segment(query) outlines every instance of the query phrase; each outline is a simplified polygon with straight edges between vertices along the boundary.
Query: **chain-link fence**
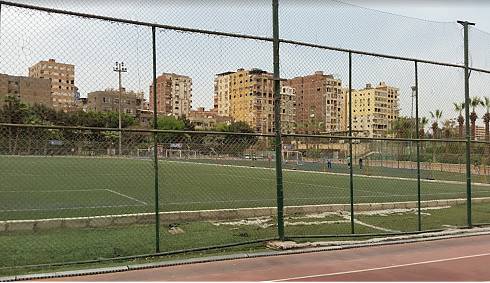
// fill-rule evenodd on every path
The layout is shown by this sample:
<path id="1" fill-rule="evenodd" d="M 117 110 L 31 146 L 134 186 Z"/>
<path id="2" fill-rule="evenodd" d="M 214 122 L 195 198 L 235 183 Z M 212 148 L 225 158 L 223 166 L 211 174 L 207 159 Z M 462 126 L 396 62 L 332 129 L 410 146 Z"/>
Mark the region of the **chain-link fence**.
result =
<path id="1" fill-rule="evenodd" d="M 297 33 L 321 22 L 317 14 L 309 21 L 290 26 L 299 20 L 291 15 L 295 5 L 273 6 L 273 13 L 260 2 L 260 17 L 241 15 L 236 20 L 244 23 L 222 29 L 224 18 L 182 27 L 182 18 L 172 18 L 164 24 L 156 23 L 159 17 L 153 12 L 147 22 L 141 20 L 137 10 L 126 19 L 109 17 L 125 11 L 97 11 L 96 6 L 76 12 L 0 1 L 0 179 L 0 274 L 11 274 L 69 264 L 122 260 L 238 247 L 243 251 L 249 244 L 262 249 L 264 241 L 292 239 L 373 237 L 379 235 L 396 235 L 490 224 L 489 99 L 484 97 L 490 71 L 461 64 L 467 35 L 460 43 L 444 47 L 445 53 L 431 57 L 438 49 L 422 48 L 428 57 L 410 58 L 401 55 L 413 53 L 404 49 L 382 55 L 376 42 L 354 42 L 350 32 L 332 39 Z M 332 11 L 350 11 L 367 18 L 373 14 L 336 1 Z M 240 8 L 250 12 L 250 7 L 225 5 L 218 10 L 218 15 Z M 195 13 L 186 5 L 181 12 L 202 19 L 205 9 Z M 480 43 L 486 40 L 486 33 L 470 29 Z M 453 39 L 462 31 L 450 24 L 448 33 Z M 277 20 L 287 36 L 279 38 Z M 271 27 L 262 15 L 276 19 Z M 362 21 L 347 28 L 355 33 Z M 392 15 L 383 19 L 390 24 L 397 19 Z M 315 13 L 307 8 L 298 14 Z M 485 61 L 471 66 L 486 67 Z"/>

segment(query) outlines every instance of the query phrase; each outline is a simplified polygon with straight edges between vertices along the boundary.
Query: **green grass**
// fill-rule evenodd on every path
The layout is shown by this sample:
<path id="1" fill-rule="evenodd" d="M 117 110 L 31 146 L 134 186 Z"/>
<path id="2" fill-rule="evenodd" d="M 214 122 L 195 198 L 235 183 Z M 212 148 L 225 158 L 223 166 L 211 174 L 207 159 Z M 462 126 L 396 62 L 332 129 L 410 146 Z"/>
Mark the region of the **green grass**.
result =
<path id="1" fill-rule="evenodd" d="M 154 178 L 153 163 L 149 160 L 106 158 L 46 157 L 22 157 L 2 156 L 0 160 L 0 220 L 70 217 L 147 212 L 152 212 L 154 208 Z M 249 160 L 239 160 L 234 163 L 241 166 L 222 166 L 205 163 L 160 161 L 159 174 L 160 210 L 164 211 L 276 206 L 275 173 L 274 169 L 242 166 L 244 162 L 254 162 Z M 334 203 L 349 203 L 349 179 L 347 175 L 329 174 L 322 172 L 315 172 L 305 164 L 306 171 L 288 170 L 284 171 L 284 183 L 285 205 L 300 205 Z M 385 178 L 374 176 L 355 176 L 354 181 L 354 194 L 356 203 L 371 202 L 387 202 L 416 200 L 416 180 L 412 178 L 407 179 Z M 441 181 L 431 182 L 422 180 L 422 200 L 460 198 L 465 197 L 466 187 L 464 183 L 448 183 Z M 490 186 L 482 185 L 474 185 L 474 197 L 490 197 Z"/>
<path id="2" fill-rule="evenodd" d="M 43 272 L 71 268 L 87 268 L 87 265 L 82 266 L 30 268 L 11 268 L 15 266 L 64 262 L 80 260 L 84 260 L 150 253 L 154 252 L 154 225 L 136 225 L 125 227 L 72 229 L 61 229 L 30 232 L 0 233 L 0 276 L 4 276 L 29 272 Z M 252 225 L 223 225 L 217 226 L 210 222 L 182 222 L 173 224 L 183 229 L 183 234 L 172 235 L 168 231 L 168 223 L 162 223 L 161 230 L 161 251 L 169 251 L 249 241 L 265 238 L 272 238 L 276 236 L 276 229 L 274 225 L 264 228 Z M 403 231 L 416 231 L 416 215 L 413 210 L 385 216 L 379 215 L 356 215 L 356 219 L 366 224 L 388 229 Z M 457 226 L 466 224 L 461 217 L 465 215 L 465 205 L 460 205 L 449 208 L 425 211 L 422 219 L 423 229 L 442 229 L 449 225 Z M 350 234 L 350 223 L 338 223 L 336 224 L 300 225 L 286 225 L 286 236 Z M 132 260 L 128 263 L 138 263 L 159 260 L 171 259 L 217 254 L 265 249 L 264 244 L 254 244 L 239 247 L 163 257 Z M 488 222 L 490 215 L 490 204 L 474 204 L 474 222 Z M 343 218 L 335 215 L 329 215 L 312 219 L 302 215 L 293 215 L 295 219 L 287 218 L 286 222 L 338 220 Z M 384 231 L 356 223 L 356 233 L 381 233 Z M 109 265 L 118 265 L 115 261 L 99 265 L 89 265 L 89 267 L 99 267 Z M 328 240 L 346 240 L 355 238 L 328 238 Z M 273 224 L 276 219 L 270 218 L 269 223 Z"/>
<path id="3" fill-rule="evenodd" d="M 54 218 L 149 212 L 154 212 L 154 171 L 152 161 L 144 159 L 10 156 L 1 156 L 0 161 L 0 220 Z M 167 161 L 159 161 L 159 175 L 160 211 L 169 211 L 271 206 L 276 206 L 275 170 L 267 168 L 269 162 L 245 160 L 220 160 L 218 164 L 212 164 L 213 160 Z M 6 275 L 28 269 L 10 269 L 14 266 L 95 259 L 149 253 L 154 252 L 155 226 L 150 224 L 124 227 L 43 230 L 31 232 L 0 232 L 0 274 Z M 345 174 L 333 174 L 322 172 L 312 162 L 303 165 L 287 164 L 284 173 L 285 205 L 298 205 L 340 203 L 349 203 L 349 176 Z M 185 222 L 176 224 L 184 230 L 185 234 L 171 235 L 168 231 L 167 223 L 161 223 L 161 251 L 169 251 L 276 237 L 275 220 L 271 218 L 269 227 L 214 225 L 208 222 Z M 354 176 L 354 195 L 356 203 L 407 201 L 417 199 L 417 184 L 412 171 L 391 169 L 377 173 L 370 167 L 367 172 L 372 176 Z M 319 219 L 286 219 L 286 221 L 302 221 L 307 223 L 286 226 L 286 235 L 350 234 L 350 223 L 339 215 L 328 215 Z M 355 219 L 377 227 L 356 224 L 356 233 L 382 233 L 378 228 L 400 231 L 416 231 L 416 214 L 411 212 L 385 216 L 370 216 L 358 215 Z M 464 182 L 444 182 L 457 177 L 443 177 L 437 181 L 422 180 L 422 200 L 460 198 L 465 197 L 466 187 Z M 443 228 L 447 225 L 465 225 L 465 205 L 449 209 L 430 211 L 430 215 L 423 215 L 423 229 Z M 490 222 L 489 204 L 474 205 L 474 222 Z M 473 188 L 473 197 L 490 197 L 490 186 L 476 184 Z M 343 220 L 338 223 L 308 225 L 313 222 Z M 337 173 L 348 173 L 340 166 L 336 166 Z M 259 250 L 265 247 L 256 245 Z M 398 176 L 406 179 L 391 178 Z"/>

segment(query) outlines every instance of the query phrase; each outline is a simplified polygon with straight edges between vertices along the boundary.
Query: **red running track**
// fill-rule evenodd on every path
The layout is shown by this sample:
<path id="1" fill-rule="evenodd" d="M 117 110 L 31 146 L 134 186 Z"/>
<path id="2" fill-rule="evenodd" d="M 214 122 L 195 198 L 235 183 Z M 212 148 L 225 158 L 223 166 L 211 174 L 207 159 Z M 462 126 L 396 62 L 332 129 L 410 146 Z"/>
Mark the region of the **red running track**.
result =
<path id="1" fill-rule="evenodd" d="M 60 280 L 101 281 L 241 281 L 373 281 L 490 281 L 490 235 L 479 236 L 405 244 L 358 248 L 345 250 L 255 258 L 177 266 L 79 277 L 64 278 Z"/>

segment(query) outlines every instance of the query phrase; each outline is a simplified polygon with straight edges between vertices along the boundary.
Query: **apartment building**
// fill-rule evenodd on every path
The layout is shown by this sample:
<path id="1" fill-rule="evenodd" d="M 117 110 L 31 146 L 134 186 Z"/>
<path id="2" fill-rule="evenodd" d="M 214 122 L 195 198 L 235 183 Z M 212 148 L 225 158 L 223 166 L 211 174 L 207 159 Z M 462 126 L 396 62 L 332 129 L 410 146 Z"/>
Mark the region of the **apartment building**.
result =
<path id="1" fill-rule="evenodd" d="M 118 112 L 119 110 L 119 90 L 109 89 L 102 91 L 95 91 L 88 94 L 87 101 L 87 110 L 91 111 L 100 112 L 111 112 L 109 111 Z M 143 98 L 143 93 L 135 92 L 131 91 L 127 92 L 124 88 L 121 94 L 121 112 L 133 116 L 137 116 L 138 110 L 142 108 Z"/>
<path id="2" fill-rule="evenodd" d="M 230 96 L 231 82 L 231 78 L 234 72 L 224 72 L 226 73 L 216 74 L 214 81 L 214 107 L 219 115 L 225 116 L 229 116 L 230 112 Z M 244 70 L 240 72 L 245 72 Z"/>
<path id="3" fill-rule="evenodd" d="M 48 107 L 52 107 L 51 98 L 51 85 L 49 80 L 20 76 L 13 76 L 5 74 L 0 74 L 0 106 L 4 103 L 6 96 L 15 96 L 20 99 L 20 101 L 26 104 L 33 105 L 37 104 L 44 105 Z"/>
<path id="4" fill-rule="evenodd" d="M 47 79 L 51 81 L 51 92 L 52 106 L 57 110 L 68 111 L 76 109 L 75 100 L 75 96 L 78 90 L 75 86 L 75 69 L 74 65 L 56 62 L 53 58 L 46 61 L 41 61 L 29 68 L 29 77 L 44 79 Z"/>
<path id="5" fill-rule="evenodd" d="M 274 133 L 274 104 L 273 77 L 271 73 L 258 69 L 244 70 L 246 69 L 239 69 L 235 72 L 228 72 L 216 75 L 215 80 L 215 108 L 219 115 L 225 116 L 229 116 L 235 121 L 244 121 L 258 133 Z M 281 127 L 283 133 L 291 133 L 295 131 L 295 115 L 296 95 L 294 89 L 286 84 L 281 83 Z"/>
<path id="6" fill-rule="evenodd" d="M 188 117 L 189 121 L 194 124 L 196 130 L 213 130 L 219 124 L 225 124 L 230 125 L 233 121 L 232 117 L 227 116 L 219 115 L 215 109 L 209 110 L 205 110 L 204 107 L 200 107 L 196 110 L 191 110 Z"/>
<path id="7" fill-rule="evenodd" d="M 391 130 L 392 122 L 398 118 L 399 114 L 399 89 L 392 86 L 388 86 L 385 82 L 381 82 L 375 87 L 368 83 L 364 89 L 352 90 L 352 130 L 356 132 L 363 132 L 366 137 L 390 137 L 389 131 Z M 342 128 L 349 131 L 349 117 L 348 110 L 349 100 L 348 89 L 343 89 L 342 94 L 342 115 L 341 113 Z"/>
<path id="8" fill-rule="evenodd" d="M 157 98 L 157 113 L 165 115 L 171 115 L 177 117 L 187 116 L 190 112 L 192 103 L 192 79 L 187 76 L 171 73 L 164 73 L 157 77 L 157 86 L 156 90 Z M 150 87 L 150 108 L 152 111 L 154 106 L 153 95 L 153 83 Z"/>
<path id="9" fill-rule="evenodd" d="M 336 132 L 341 130 L 341 80 L 333 78 L 333 75 L 325 75 L 322 71 L 318 71 L 311 75 L 298 77 L 288 80 L 287 84 L 296 90 L 296 132 L 301 133 Z"/>

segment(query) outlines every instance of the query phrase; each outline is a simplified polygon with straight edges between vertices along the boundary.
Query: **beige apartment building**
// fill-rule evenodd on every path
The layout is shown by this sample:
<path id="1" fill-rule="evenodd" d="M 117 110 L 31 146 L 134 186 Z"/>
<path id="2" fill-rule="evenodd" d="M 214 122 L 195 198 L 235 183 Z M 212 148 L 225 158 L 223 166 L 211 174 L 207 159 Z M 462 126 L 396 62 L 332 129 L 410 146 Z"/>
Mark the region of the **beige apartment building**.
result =
<path id="1" fill-rule="evenodd" d="M 190 112 L 192 103 L 192 79 L 187 76 L 170 73 L 164 73 L 157 77 L 157 111 L 159 114 L 170 115 L 177 117 L 187 116 Z M 150 108 L 152 111 L 154 106 L 153 95 L 153 83 L 150 87 Z"/>
<path id="2" fill-rule="evenodd" d="M 29 77 L 47 79 L 51 81 L 52 106 L 57 110 L 69 111 L 70 110 L 76 109 L 75 100 L 75 94 L 77 90 L 75 86 L 75 65 L 56 62 L 53 58 L 47 61 L 41 61 L 29 68 Z"/>
<path id="3" fill-rule="evenodd" d="M 51 98 L 51 88 L 50 81 L 46 79 L 42 79 L 20 76 L 13 76 L 5 74 L 0 74 L 0 106 L 4 103 L 6 96 L 16 96 L 22 102 L 29 105 L 33 105 L 37 104 L 44 105 L 48 107 L 52 107 Z"/>
<path id="4" fill-rule="evenodd" d="M 399 89 L 395 87 L 386 85 L 387 84 L 381 81 L 378 85 L 374 87 L 368 83 L 364 89 L 356 90 L 352 89 L 352 130 L 356 132 L 362 132 L 363 136 L 372 137 L 390 137 L 389 133 L 392 126 L 392 122 L 398 118 L 399 114 Z M 343 89 L 342 94 L 342 127 L 345 131 L 349 131 L 349 116 L 348 112 L 349 98 L 349 93 L 348 89 Z"/>
<path id="5" fill-rule="evenodd" d="M 296 93 L 296 132 L 301 133 L 336 132 L 341 130 L 341 80 L 333 78 L 333 75 L 327 75 L 320 71 L 314 72 L 314 74 L 295 78 L 288 80 L 288 85 L 295 89 Z"/>
<path id="6" fill-rule="evenodd" d="M 100 112 L 111 112 L 109 111 L 118 112 L 119 110 L 119 91 L 112 89 L 108 89 L 103 91 L 97 91 L 89 93 L 87 99 L 87 110 L 91 111 Z M 124 88 L 121 94 L 121 113 L 125 113 L 132 116 L 136 116 L 141 108 L 143 101 L 143 93 L 140 93 L 131 91 L 127 92 Z"/>
<path id="7" fill-rule="evenodd" d="M 274 98 L 272 74 L 258 69 L 247 70 L 243 69 L 239 69 L 235 72 L 228 72 L 216 75 L 215 80 L 215 108 L 219 115 L 231 117 L 235 121 L 244 121 L 258 133 L 274 133 Z M 283 133 L 293 133 L 295 130 L 295 115 L 296 95 L 293 88 L 281 82 L 281 127 Z"/>
<path id="8" fill-rule="evenodd" d="M 214 81 L 214 109 L 216 109 L 218 114 L 224 116 L 228 116 L 230 113 L 230 98 L 231 78 L 234 72 L 224 72 L 226 73 L 216 74 Z"/>

